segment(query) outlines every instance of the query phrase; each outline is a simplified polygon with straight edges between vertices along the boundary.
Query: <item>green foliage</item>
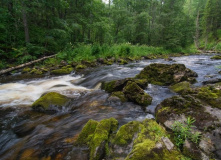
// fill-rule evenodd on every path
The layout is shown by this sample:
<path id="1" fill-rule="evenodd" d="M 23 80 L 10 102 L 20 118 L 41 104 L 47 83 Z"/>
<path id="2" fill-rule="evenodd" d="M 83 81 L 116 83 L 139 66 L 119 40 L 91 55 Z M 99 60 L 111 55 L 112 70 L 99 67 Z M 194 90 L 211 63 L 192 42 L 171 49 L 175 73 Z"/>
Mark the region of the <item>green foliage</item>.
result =
<path id="1" fill-rule="evenodd" d="M 196 120 L 190 117 L 188 117 L 186 122 L 184 123 L 183 123 L 176 121 L 175 122 L 172 127 L 172 128 L 174 135 L 174 139 L 176 143 L 176 146 L 180 148 L 181 150 L 182 148 L 182 147 L 186 139 L 187 139 L 197 144 L 198 142 L 199 144 L 200 137 L 200 133 L 196 132 L 194 134 L 192 128 L 196 127 L 193 125 L 192 125 L 195 121 Z"/>
<path id="2" fill-rule="evenodd" d="M 194 52 L 197 50 L 191 47 L 193 43 L 197 28 L 199 34 L 198 38 L 203 35 L 208 37 L 208 46 L 205 42 L 201 47 L 208 49 L 214 49 L 220 52 L 221 48 L 219 41 L 221 37 L 221 12 L 220 8 L 221 4 L 220 0 L 200 0 L 194 1 L 172 0 L 168 0 L 164 2 L 157 0 L 141 0 L 137 1 L 127 0 L 113 0 L 110 6 L 105 4 L 101 1 L 94 0 L 88 1 L 78 1 L 80 0 L 66 1 L 62 0 L 58 1 L 40 1 L 36 0 L 28 1 L 19 1 L 12 0 L 0 2 L 0 58 L 5 61 L 12 63 L 20 63 L 46 55 L 54 53 L 59 53 L 57 57 L 62 60 L 73 61 L 79 61 L 83 59 L 90 60 L 100 57 L 122 57 L 129 56 L 133 57 L 151 54 L 163 54 L 171 52 L 182 53 Z M 199 12 L 199 26 L 195 26 L 196 17 Z M 25 41 L 27 34 L 30 38 L 30 42 Z M 24 55 L 27 56 L 22 60 L 18 59 Z M 25 28 L 29 31 L 25 35 Z M 27 20 L 27 24 L 23 23 Z"/>

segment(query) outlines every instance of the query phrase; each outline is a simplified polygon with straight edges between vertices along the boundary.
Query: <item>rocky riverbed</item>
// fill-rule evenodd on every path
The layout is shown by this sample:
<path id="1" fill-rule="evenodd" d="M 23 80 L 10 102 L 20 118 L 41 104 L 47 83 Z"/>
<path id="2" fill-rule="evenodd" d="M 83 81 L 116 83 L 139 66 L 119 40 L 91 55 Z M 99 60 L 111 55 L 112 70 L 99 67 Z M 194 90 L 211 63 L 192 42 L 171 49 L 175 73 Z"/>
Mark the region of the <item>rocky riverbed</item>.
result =
<path id="1" fill-rule="evenodd" d="M 60 76 L 47 76 L 43 78 L 27 79 L 13 81 L 5 83 L 6 79 L 0 85 L 0 106 L 1 114 L 0 121 L 1 125 L 0 132 L 0 159 L 74 159 L 85 160 L 89 159 L 93 160 L 100 159 L 166 159 L 221 159 L 221 105 L 220 80 L 219 67 L 221 64 L 221 60 L 212 58 L 212 60 L 210 55 L 197 55 L 193 56 L 173 57 L 169 60 L 162 59 L 144 60 L 122 65 L 115 64 L 87 69 L 81 74 L 72 73 L 68 75 Z M 189 134 L 183 139 L 183 143 L 178 146 L 173 127 L 175 123 L 186 124 L 191 117 L 193 121 L 190 132 L 190 135 L 199 134 L 197 141 L 193 140 Z M 70 73 L 70 67 L 67 66 L 62 68 Z"/>

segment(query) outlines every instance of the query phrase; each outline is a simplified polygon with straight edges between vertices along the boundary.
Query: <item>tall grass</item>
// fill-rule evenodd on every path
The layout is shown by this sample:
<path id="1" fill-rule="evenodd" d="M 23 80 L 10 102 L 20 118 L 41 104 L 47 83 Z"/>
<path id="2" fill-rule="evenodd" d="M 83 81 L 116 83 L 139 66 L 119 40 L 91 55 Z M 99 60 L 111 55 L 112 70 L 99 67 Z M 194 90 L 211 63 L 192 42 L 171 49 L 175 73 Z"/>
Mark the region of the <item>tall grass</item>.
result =
<path id="1" fill-rule="evenodd" d="M 121 44 L 107 45 L 108 44 L 101 45 L 97 44 L 91 45 L 87 45 L 83 44 L 75 46 L 71 45 L 66 48 L 66 49 L 62 51 L 57 54 L 57 58 L 61 60 L 65 60 L 69 62 L 75 61 L 78 62 L 82 60 L 92 61 L 98 58 L 102 58 L 113 57 L 117 59 L 120 58 L 125 58 L 129 57 L 134 58 L 145 56 L 154 55 L 165 55 L 176 52 L 177 53 L 196 53 L 197 51 L 193 46 L 186 49 L 181 48 L 173 49 L 173 51 L 164 49 L 163 47 L 156 47 L 144 45 L 132 45 L 128 43 L 123 43 L 125 44 Z"/>

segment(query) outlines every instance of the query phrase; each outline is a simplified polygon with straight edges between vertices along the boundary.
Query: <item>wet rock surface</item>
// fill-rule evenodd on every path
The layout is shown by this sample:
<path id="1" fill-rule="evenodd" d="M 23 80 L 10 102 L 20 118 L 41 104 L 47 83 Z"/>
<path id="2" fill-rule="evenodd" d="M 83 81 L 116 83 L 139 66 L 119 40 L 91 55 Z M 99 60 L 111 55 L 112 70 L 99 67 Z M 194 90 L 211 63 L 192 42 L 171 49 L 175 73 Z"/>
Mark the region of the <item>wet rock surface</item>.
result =
<path id="1" fill-rule="evenodd" d="M 201 133 L 201 137 L 200 142 L 196 144 L 186 141 L 184 145 L 183 154 L 188 155 L 193 159 L 207 159 L 211 158 L 220 159 L 221 151 L 220 153 L 221 135 L 220 137 L 221 129 L 221 118 L 220 97 L 221 99 L 220 90 L 220 83 L 215 84 L 203 86 L 202 87 L 190 88 L 185 92 L 181 92 L 181 95 L 175 96 L 164 100 L 161 104 L 157 106 L 156 111 L 156 119 L 158 123 L 162 124 L 169 130 L 171 130 L 174 123 L 178 121 L 182 123 L 186 122 L 188 117 L 191 117 L 195 119 L 195 122 L 193 124 L 197 127 L 194 130 Z"/>

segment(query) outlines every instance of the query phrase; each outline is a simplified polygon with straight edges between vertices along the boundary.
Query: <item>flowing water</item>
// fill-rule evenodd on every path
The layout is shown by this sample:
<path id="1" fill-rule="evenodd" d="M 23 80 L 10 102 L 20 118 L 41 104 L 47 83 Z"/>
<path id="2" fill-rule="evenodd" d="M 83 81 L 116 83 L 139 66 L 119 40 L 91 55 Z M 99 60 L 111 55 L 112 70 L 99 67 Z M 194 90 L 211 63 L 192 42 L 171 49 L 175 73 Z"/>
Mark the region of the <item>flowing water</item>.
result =
<path id="1" fill-rule="evenodd" d="M 50 156 L 55 159 L 58 155 L 66 159 L 85 159 L 84 154 L 84 150 L 73 147 L 72 143 L 84 125 L 89 119 L 100 120 L 106 118 L 113 117 L 117 119 L 121 125 L 133 120 L 142 120 L 146 118 L 154 118 L 154 109 L 161 101 L 176 94 L 165 87 L 149 84 L 145 91 L 153 97 L 153 101 L 151 105 L 147 107 L 147 112 L 144 112 L 141 107 L 130 102 L 124 103 L 114 100 L 108 99 L 109 95 L 100 89 L 100 85 L 102 81 L 107 81 L 132 77 L 139 73 L 144 67 L 152 63 L 165 63 L 169 64 L 176 63 L 183 63 L 189 68 L 198 73 L 197 83 L 193 85 L 200 86 L 202 82 L 211 79 L 220 78 L 219 70 L 217 66 L 221 65 L 221 60 L 211 60 L 209 55 L 194 55 L 196 56 L 173 57 L 173 61 L 166 61 L 163 59 L 147 60 L 131 63 L 127 65 L 120 65 L 102 66 L 86 70 L 83 75 L 77 75 L 73 73 L 69 75 L 54 77 L 49 77 L 18 80 L 17 75 L 3 79 L 0 85 L 0 159 L 18 159 L 31 154 L 42 157 Z M 58 92 L 71 98 L 72 100 L 68 107 L 62 109 L 59 113 L 51 115 L 33 112 L 30 107 L 32 103 L 40 97 L 44 93 L 53 91 Z"/>

